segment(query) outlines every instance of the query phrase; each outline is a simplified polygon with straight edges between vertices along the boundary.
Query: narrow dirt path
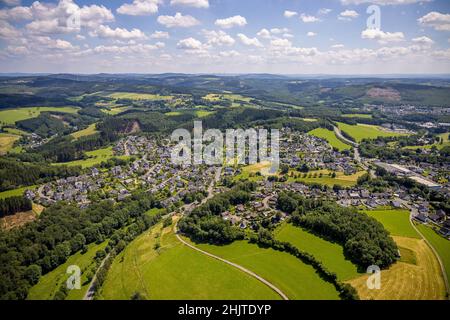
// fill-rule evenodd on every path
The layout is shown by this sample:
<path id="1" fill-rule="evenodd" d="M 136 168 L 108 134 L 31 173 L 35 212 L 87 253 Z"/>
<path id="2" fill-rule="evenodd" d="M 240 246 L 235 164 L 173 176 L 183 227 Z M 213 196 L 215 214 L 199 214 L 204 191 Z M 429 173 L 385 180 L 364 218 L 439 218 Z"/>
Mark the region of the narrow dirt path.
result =
<path id="1" fill-rule="evenodd" d="M 279 295 L 285 300 L 289 300 L 289 299 L 286 294 L 285 294 L 278 288 L 270 282 L 253 272 L 237 264 L 212 254 L 202 250 L 190 244 L 181 238 L 179 234 L 177 233 L 176 235 L 177 239 L 185 245 L 192 249 L 197 251 L 205 255 L 225 263 L 232 266 L 253 277 L 272 289 L 274 291 Z M 177 231 L 176 228 L 175 231 Z"/>

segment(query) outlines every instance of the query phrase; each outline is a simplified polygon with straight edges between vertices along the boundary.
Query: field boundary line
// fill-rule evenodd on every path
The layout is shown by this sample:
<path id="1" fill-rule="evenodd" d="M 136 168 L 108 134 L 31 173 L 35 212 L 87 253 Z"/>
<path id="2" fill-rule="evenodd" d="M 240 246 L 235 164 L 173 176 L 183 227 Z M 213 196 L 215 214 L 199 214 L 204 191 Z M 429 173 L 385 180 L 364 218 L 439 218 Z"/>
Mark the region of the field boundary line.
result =
<path id="1" fill-rule="evenodd" d="M 431 249 L 433 253 L 437 259 L 440 266 L 441 272 L 442 273 L 445 286 L 447 295 L 446 299 L 449 300 L 450 298 L 450 289 L 446 272 L 445 267 L 438 253 L 434 247 L 426 238 L 422 233 L 415 225 L 413 221 L 412 211 L 411 210 L 410 221 L 411 225 L 422 238 L 425 242 Z"/>
<path id="2" fill-rule="evenodd" d="M 196 251 L 232 266 L 249 275 L 258 280 L 270 288 L 283 298 L 283 300 L 289 300 L 289 299 L 286 294 L 285 294 L 277 287 L 270 282 L 253 272 L 237 264 L 215 255 L 200 249 L 190 244 L 181 238 L 177 231 L 176 227 L 175 226 L 175 231 L 177 239 L 183 244 Z"/>

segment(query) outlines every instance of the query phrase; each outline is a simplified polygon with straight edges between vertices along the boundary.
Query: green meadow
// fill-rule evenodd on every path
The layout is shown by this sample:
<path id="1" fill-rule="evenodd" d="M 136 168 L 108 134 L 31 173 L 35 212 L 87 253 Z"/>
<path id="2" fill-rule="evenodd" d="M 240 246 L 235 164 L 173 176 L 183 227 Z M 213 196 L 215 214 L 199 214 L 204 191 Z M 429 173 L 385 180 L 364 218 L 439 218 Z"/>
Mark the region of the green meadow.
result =
<path id="1" fill-rule="evenodd" d="M 16 189 L 0 192 L 0 199 L 4 199 L 10 197 L 18 196 L 22 196 L 27 189 L 32 190 L 36 188 L 38 186 L 27 186 L 29 187 L 24 187 Z"/>
<path id="2" fill-rule="evenodd" d="M 340 151 L 351 149 L 351 146 L 345 143 L 338 139 L 333 131 L 323 128 L 318 128 L 309 132 L 309 134 L 325 140 L 334 148 L 336 148 Z"/>
<path id="3" fill-rule="evenodd" d="M 79 160 L 63 163 L 55 163 L 54 165 L 80 166 L 83 168 L 91 167 L 97 165 L 114 157 L 124 160 L 130 158 L 127 156 L 114 156 L 113 152 L 112 147 L 105 148 L 86 152 L 88 159 Z"/>
<path id="4" fill-rule="evenodd" d="M 13 147 L 14 143 L 21 138 L 20 137 L 20 136 L 4 133 L 0 133 L 0 155 L 8 153 Z"/>
<path id="5" fill-rule="evenodd" d="M 372 115 L 370 114 L 358 114 L 354 113 L 356 114 L 343 114 L 342 117 L 347 118 L 360 118 L 371 119 L 372 117 Z"/>
<path id="6" fill-rule="evenodd" d="M 420 239 L 420 237 L 411 225 L 410 220 L 410 212 L 407 210 L 384 209 L 380 210 L 366 210 L 363 212 L 374 218 L 383 224 L 384 227 L 394 236 L 408 237 L 412 238 L 416 238 Z"/>
<path id="7" fill-rule="evenodd" d="M 116 93 L 109 94 L 108 97 L 115 99 L 119 99 L 140 100 L 149 100 L 153 101 L 166 100 L 170 100 L 174 97 L 171 96 L 155 94 L 138 93 L 126 92 L 114 92 Z"/>
<path id="8" fill-rule="evenodd" d="M 41 112 L 55 112 L 70 113 L 74 114 L 78 112 L 79 109 L 74 107 L 26 107 L 28 108 L 23 108 L 9 109 L 0 111 L 0 125 L 3 124 L 11 125 L 16 123 L 18 121 L 24 120 L 32 118 L 35 118 L 39 116 Z"/>
<path id="9" fill-rule="evenodd" d="M 297 258 L 287 253 L 259 247 L 255 244 L 251 244 L 245 241 L 236 241 L 230 245 L 218 246 L 203 244 L 196 245 L 201 249 L 240 265 L 252 271 L 262 277 L 276 286 L 286 294 L 290 299 L 297 300 L 335 300 L 339 299 L 339 295 L 333 285 L 321 279 L 312 267 L 303 263 Z"/>
<path id="10" fill-rule="evenodd" d="M 343 248 L 341 245 L 327 241 L 319 237 L 314 235 L 299 227 L 294 226 L 291 224 L 285 223 L 276 230 L 275 233 L 276 239 L 282 241 L 291 243 L 300 250 L 307 252 L 311 254 L 324 264 L 325 267 L 332 272 L 336 273 L 340 280 L 348 280 L 356 277 L 360 275 L 357 270 L 357 266 L 345 258 Z"/>
<path id="11" fill-rule="evenodd" d="M 441 259 L 444 265 L 448 280 L 450 281 L 450 241 L 444 238 L 438 234 L 431 228 L 422 224 L 418 224 L 417 227 L 419 230 L 432 245 L 437 252 Z"/>
<path id="12" fill-rule="evenodd" d="M 280 298 L 274 291 L 254 278 L 229 265 L 194 250 L 181 243 L 176 237 L 173 231 L 173 225 L 163 229 L 162 224 L 158 224 L 129 244 L 124 251 L 116 257 L 109 271 L 105 282 L 102 288 L 100 298 L 108 300 L 129 300 L 134 293 L 138 292 L 150 300 L 192 300 L 196 299 L 205 300 L 211 299 L 228 300 L 234 299 L 239 300 L 253 299 L 258 300 L 275 300 Z"/>
<path id="13" fill-rule="evenodd" d="M 358 178 L 365 174 L 365 171 L 359 171 L 354 174 L 350 175 L 346 175 L 342 172 L 336 172 L 336 177 L 332 178 L 332 172 L 328 170 L 317 170 L 313 171 L 306 173 L 306 177 L 304 177 L 305 174 L 295 171 L 290 171 L 288 181 L 292 182 L 315 183 L 330 186 L 339 185 L 345 187 L 350 187 L 356 185 Z"/>
<path id="14" fill-rule="evenodd" d="M 80 290 L 70 290 L 66 298 L 68 300 L 82 300 L 88 288 L 89 284 L 87 277 L 88 272 L 95 273 L 96 266 L 94 258 L 97 251 L 102 250 L 106 247 L 107 241 L 100 244 L 89 244 L 87 252 L 83 254 L 79 252 L 69 257 L 67 261 L 52 271 L 42 276 L 38 283 L 30 289 L 27 299 L 30 300 L 52 300 L 54 295 L 59 289 L 67 281 L 69 274 L 66 273 L 68 267 L 72 265 L 76 265 L 80 267 L 81 271 L 81 284 L 82 286 Z"/>
<path id="15" fill-rule="evenodd" d="M 85 136 L 89 136 L 94 134 L 98 132 L 96 129 L 96 123 L 89 125 L 87 128 L 73 133 L 71 135 L 73 138 L 78 139 Z"/>
<path id="16" fill-rule="evenodd" d="M 346 133 L 355 139 L 356 142 L 360 142 L 364 139 L 375 139 L 378 137 L 391 137 L 404 136 L 405 134 L 398 133 L 392 132 L 387 131 L 378 126 L 363 124 L 351 125 L 339 122 L 337 122 L 339 129 Z"/>

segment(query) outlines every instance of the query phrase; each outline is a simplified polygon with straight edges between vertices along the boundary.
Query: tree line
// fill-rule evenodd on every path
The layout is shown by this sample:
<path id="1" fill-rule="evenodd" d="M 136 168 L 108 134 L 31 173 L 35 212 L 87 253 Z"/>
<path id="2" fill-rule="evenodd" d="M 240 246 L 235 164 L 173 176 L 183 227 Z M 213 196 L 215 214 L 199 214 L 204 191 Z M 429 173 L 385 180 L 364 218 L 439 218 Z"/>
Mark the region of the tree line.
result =
<path id="1" fill-rule="evenodd" d="M 4 199 L 0 199 L 0 218 L 5 216 L 12 215 L 18 212 L 22 212 L 32 210 L 32 202 L 28 199 L 22 196 L 15 196 L 13 197 L 6 198 Z"/>

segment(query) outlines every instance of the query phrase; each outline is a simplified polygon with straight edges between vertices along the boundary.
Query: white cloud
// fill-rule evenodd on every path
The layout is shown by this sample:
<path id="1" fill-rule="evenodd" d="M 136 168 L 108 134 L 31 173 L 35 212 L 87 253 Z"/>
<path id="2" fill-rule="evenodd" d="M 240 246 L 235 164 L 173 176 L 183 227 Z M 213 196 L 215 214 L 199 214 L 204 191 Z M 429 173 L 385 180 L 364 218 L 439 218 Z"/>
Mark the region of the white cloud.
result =
<path id="1" fill-rule="evenodd" d="M 215 21 L 215 25 L 219 26 L 219 27 L 227 29 L 230 28 L 238 26 L 238 27 L 242 27 L 248 24 L 246 18 L 239 15 L 237 15 L 235 16 L 223 19 L 218 19 Z"/>
<path id="2" fill-rule="evenodd" d="M 154 45 L 146 44 L 141 44 L 122 46 L 105 46 L 103 45 L 95 47 L 93 50 L 94 53 L 107 54 L 146 54 L 152 51 L 160 49 L 164 47 L 164 43 L 158 43 Z"/>
<path id="3" fill-rule="evenodd" d="M 21 37 L 22 33 L 17 29 L 6 21 L 4 21 L 0 20 L 0 38 L 5 39 L 14 40 L 17 38 Z"/>
<path id="4" fill-rule="evenodd" d="M 234 50 L 229 50 L 231 51 L 223 51 L 219 52 L 219 55 L 222 57 L 228 58 L 232 57 L 236 57 L 240 56 L 240 53 Z"/>
<path id="5" fill-rule="evenodd" d="M 291 18 L 297 15 L 298 15 L 298 13 L 294 11 L 291 11 L 288 10 L 284 11 L 284 17 L 289 18 Z"/>
<path id="6" fill-rule="evenodd" d="M 164 15 L 158 17 L 157 22 L 163 25 L 168 28 L 180 27 L 185 28 L 192 27 L 200 24 L 200 22 L 195 18 L 189 15 L 182 15 L 182 14 L 178 12 L 173 16 Z"/>
<path id="7" fill-rule="evenodd" d="M 190 37 L 179 41 L 177 45 L 177 48 L 185 50 L 202 50 L 203 48 L 203 47 L 202 43 L 198 40 L 194 38 Z"/>
<path id="8" fill-rule="evenodd" d="M 58 39 L 53 39 L 47 36 L 41 36 L 33 39 L 34 41 L 43 47 L 50 49 L 63 50 L 61 51 L 73 50 L 77 48 L 78 47 L 73 46 L 70 42 L 64 40 Z"/>
<path id="9" fill-rule="evenodd" d="M 234 44 L 235 40 L 229 35 L 223 31 L 215 31 L 203 30 L 204 35 L 207 40 L 207 44 L 209 45 L 218 46 L 230 46 Z"/>
<path id="10" fill-rule="evenodd" d="M 257 34 L 258 37 L 265 39 L 271 39 L 281 35 L 281 36 L 286 38 L 290 37 L 294 37 L 293 36 L 288 28 L 273 28 L 269 30 L 265 28 L 262 28 Z"/>
<path id="11" fill-rule="evenodd" d="M 384 32 L 380 30 L 374 29 L 367 29 L 363 31 L 362 30 L 361 37 L 364 39 L 370 39 L 377 40 L 380 44 L 384 44 L 390 42 L 396 42 L 403 41 L 404 39 L 404 34 L 401 32 L 394 32 L 392 33 L 388 32 Z"/>
<path id="12" fill-rule="evenodd" d="M 428 37 L 424 36 L 420 36 L 422 37 L 413 38 L 412 41 L 413 42 L 421 45 L 430 46 L 434 44 L 434 41 Z"/>
<path id="13" fill-rule="evenodd" d="M 309 37 L 313 37 L 317 35 L 317 33 L 313 32 L 308 32 L 307 35 Z"/>
<path id="14" fill-rule="evenodd" d="M 290 40 L 286 39 L 276 39 L 271 41 L 271 46 L 278 47 L 292 47 L 292 42 Z"/>
<path id="15" fill-rule="evenodd" d="M 162 3 L 162 0 L 134 0 L 131 4 L 127 3 L 120 6 L 117 10 L 119 14 L 135 16 L 143 16 L 150 15 L 154 14 L 158 12 L 158 5 Z"/>
<path id="16" fill-rule="evenodd" d="M 432 27 L 436 30 L 441 31 L 450 31 L 450 14 L 441 14 L 443 13 L 433 11 L 418 19 L 418 22 L 424 26 Z"/>
<path id="17" fill-rule="evenodd" d="M 257 34 L 257 36 L 258 36 L 265 39 L 269 39 L 271 38 L 271 34 L 270 31 L 264 28 L 260 30 Z"/>
<path id="18" fill-rule="evenodd" d="M 168 32 L 160 31 L 155 31 L 154 33 L 150 35 L 150 38 L 155 39 L 169 39 L 170 37 L 170 36 Z"/>
<path id="19" fill-rule="evenodd" d="M 341 49 L 345 47 L 343 44 L 335 44 L 330 47 L 333 49 Z"/>
<path id="20" fill-rule="evenodd" d="M 332 9 L 326 8 L 321 8 L 320 10 L 319 8 L 318 14 L 321 15 L 326 15 L 330 13 L 331 11 L 332 13 Z"/>
<path id="21" fill-rule="evenodd" d="M 86 39 L 86 37 L 82 35 L 76 35 L 75 37 L 76 39 L 81 41 Z"/>
<path id="22" fill-rule="evenodd" d="M 262 47 L 262 45 L 260 41 L 256 38 L 250 38 L 245 35 L 241 33 L 237 34 L 237 36 L 244 45 L 249 46 Z"/>
<path id="23" fill-rule="evenodd" d="M 421 2 L 429 2 L 433 0 L 341 0 L 341 4 L 344 5 L 353 5 L 366 4 L 366 3 L 370 4 L 381 5 L 404 5 L 416 3 Z"/>
<path id="24" fill-rule="evenodd" d="M 145 33 L 140 30 L 135 28 L 130 31 L 126 29 L 122 28 L 117 28 L 113 29 L 108 26 L 101 25 L 94 31 L 89 34 L 92 36 L 96 36 L 102 38 L 112 38 L 116 39 L 129 40 L 133 39 L 138 40 L 144 40 L 148 38 Z"/>
<path id="25" fill-rule="evenodd" d="M 311 23 L 320 21 L 320 19 L 316 17 L 311 15 L 307 15 L 302 13 L 300 16 L 300 20 L 305 23 Z"/>
<path id="26" fill-rule="evenodd" d="M 57 3 L 42 3 L 38 1 L 33 2 L 31 6 L 27 7 L 18 7 L 0 10 L 0 19 L 7 20 L 32 20 L 26 26 L 27 30 L 35 34 L 58 34 L 75 32 L 79 32 L 81 28 L 94 28 L 104 23 L 114 21 L 114 16 L 110 10 L 103 6 L 93 5 L 80 7 L 71 0 L 61 0 Z"/>
<path id="27" fill-rule="evenodd" d="M 192 7 L 199 8 L 209 8 L 209 1 L 207 0 L 171 0 L 170 4 L 173 5 L 179 5 Z"/>
<path id="28" fill-rule="evenodd" d="M 353 19 L 358 17 L 359 15 L 356 11 L 352 10 L 345 10 L 339 14 L 338 19 L 341 20 L 349 21 Z"/>

